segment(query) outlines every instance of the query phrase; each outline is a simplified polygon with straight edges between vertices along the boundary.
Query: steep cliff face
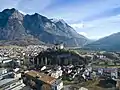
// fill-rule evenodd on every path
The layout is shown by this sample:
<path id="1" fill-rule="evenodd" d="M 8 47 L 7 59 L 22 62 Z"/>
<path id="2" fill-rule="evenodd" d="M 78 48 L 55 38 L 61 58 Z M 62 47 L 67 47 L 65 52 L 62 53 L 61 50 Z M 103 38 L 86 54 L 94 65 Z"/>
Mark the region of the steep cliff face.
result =
<path id="1" fill-rule="evenodd" d="M 43 16 L 36 13 L 32 15 L 24 15 L 17 10 L 13 8 L 14 9 L 6 9 L 1 12 L 0 13 L 0 40 L 2 40 L 2 42 L 0 44 L 3 44 L 3 42 L 4 40 L 4 44 L 8 42 L 9 40 L 9 44 L 13 44 L 12 42 L 18 42 L 14 44 L 24 45 L 33 44 L 39 44 L 43 43 L 50 44 L 60 43 L 62 42 L 67 46 L 82 46 L 89 42 L 89 40 L 85 37 L 79 34 L 70 26 L 62 20 L 56 20 L 56 21 L 52 19 L 48 19 L 48 18 Z"/>
<path id="2" fill-rule="evenodd" d="M 35 37 L 31 35 L 26 33 L 26 31 L 23 24 L 24 19 L 24 15 L 22 14 L 17 10 L 13 8 L 14 9 L 5 9 L 4 11 L 0 12 L 0 38 L 1 42 L 0 40 L 0 45 L 11 45 L 9 44 L 17 45 L 21 45 L 36 44 L 40 44 L 40 42 L 37 38 L 33 38 Z"/>

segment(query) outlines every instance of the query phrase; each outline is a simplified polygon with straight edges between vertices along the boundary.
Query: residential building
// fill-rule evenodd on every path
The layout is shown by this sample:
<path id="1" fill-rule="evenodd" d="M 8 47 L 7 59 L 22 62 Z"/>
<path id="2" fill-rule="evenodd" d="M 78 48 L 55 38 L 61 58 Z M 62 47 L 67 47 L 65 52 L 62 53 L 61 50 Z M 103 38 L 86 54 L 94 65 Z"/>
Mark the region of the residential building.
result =
<path id="1" fill-rule="evenodd" d="M 6 73 L 7 73 L 7 69 L 3 68 L 0 68 L 0 76 Z"/>
<path id="2" fill-rule="evenodd" d="M 55 44 L 54 49 L 64 49 L 64 44 L 62 43 L 60 44 Z"/>
<path id="3" fill-rule="evenodd" d="M 51 77 L 58 78 L 61 76 L 62 76 L 62 72 L 64 71 L 61 70 L 56 70 L 58 71 L 54 71 L 51 73 Z"/>
<path id="4" fill-rule="evenodd" d="M 30 71 L 26 73 L 25 74 L 26 81 L 32 86 L 36 88 L 38 90 L 61 90 L 63 87 L 63 82 L 59 79 L 54 78 L 45 74 L 37 72 L 38 71 L 32 71 L 34 70 Z M 32 83 L 29 83 L 30 82 Z"/>
<path id="5" fill-rule="evenodd" d="M 8 73 L 7 69 L 1 68 L 0 71 L 0 90 L 20 90 L 26 85 L 22 82 L 24 81 L 21 79 L 21 73 L 9 72 Z"/>
<path id="6" fill-rule="evenodd" d="M 8 78 L 6 79 L 0 80 L 0 90 L 20 90 L 26 85 L 22 82 L 24 81 L 17 78 Z"/>
<path id="7" fill-rule="evenodd" d="M 3 64 L 8 63 L 12 61 L 12 59 L 6 59 L 2 60 L 2 62 Z"/>
<path id="8" fill-rule="evenodd" d="M 82 87 L 78 90 L 89 90 L 86 88 Z"/>

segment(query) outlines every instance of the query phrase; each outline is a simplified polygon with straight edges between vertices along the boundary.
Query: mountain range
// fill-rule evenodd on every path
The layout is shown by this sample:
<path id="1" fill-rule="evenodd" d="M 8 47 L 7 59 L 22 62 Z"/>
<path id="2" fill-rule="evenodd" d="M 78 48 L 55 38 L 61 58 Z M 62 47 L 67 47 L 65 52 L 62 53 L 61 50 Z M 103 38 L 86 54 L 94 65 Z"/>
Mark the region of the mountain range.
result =
<path id="1" fill-rule="evenodd" d="M 96 41 L 87 45 L 86 44 L 84 48 L 95 50 L 100 50 L 113 51 L 120 51 L 120 32 L 116 33 L 115 33 L 109 36 L 107 36 Z"/>
<path id="2" fill-rule="evenodd" d="M 85 49 L 100 50 L 119 51 L 120 51 L 120 32 L 113 34 L 109 36 L 105 37 L 93 42 L 84 36 L 79 34 L 69 25 L 62 19 L 48 19 L 48 18 L 37 13 L 30 15 L 28 14 L 24 15 L 14 8 L 10 9 L 5 9 L 1 12 L 0 13 L 0 45 L 29 45 L 48 44 L 57 44 L 64 43 L 65 46 L 74 47 L 84 47 Z"/>
<path id="3" fill-rule="evenodd" d="M 25 15 L 21 13 L 17 10 L 14 8 L 10 9 L 6 9 L 1 12 L 0 13 L 0 45 L 22 45 L 39 44 L 50 44 L 63 43 L 67 46 L 77 47 L 81 47 L 89 43 L 90 41 L 90 40 L 82 35 L 79 34 L 70 26 L 63 20 L 52 19 L 48 19 L 48 18 L 37 13 L 36 13 L 32 15 L 27 14 Z"/>

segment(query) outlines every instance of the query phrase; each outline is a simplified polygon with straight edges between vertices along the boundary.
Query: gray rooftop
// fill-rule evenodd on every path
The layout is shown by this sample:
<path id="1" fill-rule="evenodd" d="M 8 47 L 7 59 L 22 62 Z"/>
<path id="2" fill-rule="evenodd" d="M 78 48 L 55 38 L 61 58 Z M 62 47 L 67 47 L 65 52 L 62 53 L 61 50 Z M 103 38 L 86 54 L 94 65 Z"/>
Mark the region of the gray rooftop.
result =
<path id="1" fill-rule="evenodd" d="M 18 81 L 18 79 L 14 78 L 10 78 L 6 79 L 0 80 L 0 88 L 2 88 L 6 86 L 7 85 L 9 85 L 13 83 L 14 82 Z"/>

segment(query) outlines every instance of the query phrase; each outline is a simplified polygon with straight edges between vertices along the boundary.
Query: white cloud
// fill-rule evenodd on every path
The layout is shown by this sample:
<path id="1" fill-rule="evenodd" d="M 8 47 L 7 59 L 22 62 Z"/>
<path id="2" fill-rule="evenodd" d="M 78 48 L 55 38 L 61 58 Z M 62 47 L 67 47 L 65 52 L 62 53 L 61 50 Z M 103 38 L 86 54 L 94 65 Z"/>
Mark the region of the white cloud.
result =
<path id="1" fill-rule="evenodd" d="M 80 34 L 86 37 L 87 37 L 87 33 L 83 32 L 77 32 Z"/>
<path id="2" fill-rule="evenodd" d="M 94 27 L 94 25 L 86 23 L 79 23 L 75 24 L 71 24 L 71 26 L 75 29 L 81 29 Z"/>
<path id="3" fill-rule="evenodd" d="M 82 23 L 78 23 L 80 24 L 71 24 L 71 25 L 74 29 L 83 28 L 84 28 L 84 24 Z"/>
<path id="4" fill-rule="evenodd" d="M 117 16 L 113 16 L 100 19 L 95 20 L 82 23 L 76 23 L 70 25 L 79 33 L 91 39 L 98 39 L 109 35 L 117 32 L 120 32 L 120 15 L 115 15 Z"/>
<path id="5" fill-rule="evenodd" d="M 52 6 L 46 9 L 48 10 L 43 10 L 45 11 L 45 15 L 46 14 L 53 17 L 60 17 L 66 19 L 66 18 L 69 19 L 70 19 L 70 22 L 69 20 L 70 24 L 71 19 L 78 20 L 78 21 L 83 20 L 89 17 L 97 15 L 103 13 L 105 11 L 115 8 L 120 6 L 119 0 L 90 0 L 87 4 L 86 0 L 84 0 L 82 1 L 86 3 L 82 4 L 80 3 L 82 3 L 81 0 L 70 0 L 70 2 L 75 2 L 73 3 L 65 3 L 63 2 L 62 4 L 60 3 L 59 2 L 54 5 L 50 5 Z M 59 0 L 51 0 L 54 1 L 61 1 Z M 67 1 L 65 0 L 60 0 L 63 1 Z"/>

